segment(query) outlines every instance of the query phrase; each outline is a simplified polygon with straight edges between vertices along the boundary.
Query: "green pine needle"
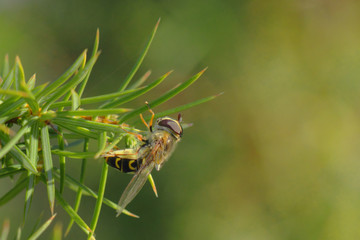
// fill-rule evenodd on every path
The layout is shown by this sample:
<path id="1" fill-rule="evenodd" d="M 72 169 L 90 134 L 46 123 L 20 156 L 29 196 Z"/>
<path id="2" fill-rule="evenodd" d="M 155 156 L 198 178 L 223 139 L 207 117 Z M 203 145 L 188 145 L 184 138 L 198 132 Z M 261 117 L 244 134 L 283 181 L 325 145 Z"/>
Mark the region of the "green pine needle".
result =
<path id="1" fill-rule="evenodd" d="M 17 183 L 16 184 L 13 188 L 0 198 L 0 206 L 4 205 L 5 204 L 12 199 L 18 195 L 26 186 L 28 182 L 28 178 L 23 178 L 22 180 Z"/>
<path id="2" fill-rule="evenodd" d="M 81 201 L 83 193 L 83 191 L 81 187 L 79 187 L 77 191 L 76 198 L 74 206 L 74 211 L 77 212 L 80 206 Z M 83 158 L 82 160 L 80 176 L 80 180 L 79 184 L 82 185 L 84 182 L 86 166 L 87 166 L 87 158 Z M 86 152 L 88 151 L 89 145 L 89 139 L 87 138 L 84 139 L 84 144 L 83 151 Z M 74 221 L 75 220 L 71 219 L 65 232 L 65 237 L 69 232 L 74 222 Z M 65 182 L 66 180 L 66 176 L 64 176 Z"/>
<path id="3" fill-rule="evenodd" d="M 25 199 L 24 216 L 24 223 L 28 215 L 31 205 L 34 191 L 35 181 L 35 177 L 32 173 L 28 173 L 28 177 L 29 179 L 25 195 Z"/>
<path id="4" fill-rule="evenodd" d="M 49 219 L 38 229 L 30 236 L 29 235 L 28 240 L 34 240 L 38 239 L 38 238 L 49 226 L 52 222 L 55 217 L 56 217 L 56 213 L 49 218 L 51 219 Z"/>
<path id="5" fill-rule="evenodd" d="M 0 236 L 0 240 L 6 240 L 8 239 L 8 235 L 10 231 L 10 222 L 7 218 L 3 223 Z"/>
<path id="6" fill-rule="evenodd" d="M 54 180 L 52 176 L 52 171 L 53 165 L 49 135 L 48 126 L 46 125 L 42 127 L 41 131 L 42 147 L 44 163 L 44 172 L 46 180 L 47 190 L 51 213 L 53 215 L 54 211 L 55 191 L 55 184 Z"/>
<path id="7" fill-rule="evenodd" d="M 127 86 L 130 82 L 136 73 L 144 59 L 147 53 L 154 38 L 160 22 L 160 18 L 159 18 L 155 26 L 147 43 L 141 54 L 136 63 L 126 78 L 123 82 L 119 89 L 119 91 L 121 91 L 125 90 Z"/>
<path id="8" fill-rule="evenodd" d="M 90 232 L 88 236 L 88 240 L 92 238 L 93 234 L 95 231 L 99 218 L 102 205 L 104 196 L 106 183 L 108 170 L 108 165 L 104 160 L 103 162 L 102 171 L 99 186 L 98 197 L 96 203 L 91 224 L 90 226 L 92 231 Z"/>

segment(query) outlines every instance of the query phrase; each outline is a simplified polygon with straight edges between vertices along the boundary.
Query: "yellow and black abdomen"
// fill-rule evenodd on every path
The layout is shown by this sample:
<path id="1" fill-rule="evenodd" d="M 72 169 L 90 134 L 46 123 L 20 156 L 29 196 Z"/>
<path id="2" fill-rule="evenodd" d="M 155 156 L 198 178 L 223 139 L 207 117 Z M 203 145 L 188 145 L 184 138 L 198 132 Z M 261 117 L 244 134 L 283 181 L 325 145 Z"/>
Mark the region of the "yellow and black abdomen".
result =
<path id="1" fill-rule="evenodd" d="M 130 159 L 115 157 L 106 157 L 105 159 L 108 165 L 117 169 L 125 173 L 132 173 L 137 172 L 140 167 L 141 167 L 143 160 L 144 159 Z"/>

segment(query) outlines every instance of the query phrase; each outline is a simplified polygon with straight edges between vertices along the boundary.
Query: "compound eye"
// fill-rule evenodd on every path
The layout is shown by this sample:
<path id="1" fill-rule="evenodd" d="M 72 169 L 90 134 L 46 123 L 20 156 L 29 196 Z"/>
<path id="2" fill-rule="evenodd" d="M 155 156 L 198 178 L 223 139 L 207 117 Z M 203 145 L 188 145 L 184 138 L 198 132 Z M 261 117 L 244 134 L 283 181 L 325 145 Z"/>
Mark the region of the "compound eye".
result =
<path id="1" fill-rule="evenodd" d="M 181 136 L 182 134 L 182 128 L 180 124 L 176 121 L 171 119 L 166 119 L 159 121 L 158 125 L 161 126 L 168 128 L 175 133 Z"/>

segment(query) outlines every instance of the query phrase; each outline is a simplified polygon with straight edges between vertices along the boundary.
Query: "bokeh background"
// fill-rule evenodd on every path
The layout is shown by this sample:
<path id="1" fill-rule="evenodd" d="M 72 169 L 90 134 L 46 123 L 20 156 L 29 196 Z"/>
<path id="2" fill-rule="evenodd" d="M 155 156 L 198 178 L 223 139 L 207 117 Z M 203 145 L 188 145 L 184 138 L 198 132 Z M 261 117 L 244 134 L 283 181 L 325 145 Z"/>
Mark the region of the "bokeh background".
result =
<path id="1" fill-rule="evenodd" d="M 127 75 L 142 49 L 157 19 L 161 17 L 160 27 L 147 57 L 137 77 L 151 69 L 153 79 L 172 69 L 176 70 L 164 84 L 129 106 L 139 106 L 208 66 L 208 70 L 198 82 L 172 100 L 154 110 L 159 111 L 224 91 L 222 96 L 211 102 L 183 112 L 185 122 L 193 122 L 195 126 L 186 130 L 183 140 L 166 166 L 154 175 L 160 197 L 156 200 L 148 184 L 127 208 L 140 215 L 141 219 L 133 219 L 123 215 L 116 219 L 113 210 L 104 205 L 96 232 L 97 239 L 252 239 L 256 240 L 297 239 L 360 239 L 360 97 L 360 2 L 355 0 L 305 0 L 301 1 L 277 0 L 229 1 L 209 0 L 189 1 L 92 1 L 0 0 L 0 57 L 8 53 L 12 59 L 19 54 L 28 78 L 36 71 L 38 82 L 53 81 L 71 64 L 84 48 L 91 48 L 97 26 L 101 31 L 100 46 L 102 53 L 93 71 L 85 95 L 90 96 L 112 92 Z M 10 217 L 12 236 L 21 222 L 24 201 L 24 194 L 0 209 L 0 222 Z M 111 168 L 105 196 L 117 202 L 130 177 Z M 43 211 L 43 220 L 50 216 L 45 188 L 39 187 L 36 192 L 31 213 L 33 223 Z M 101 161 L 89 161 L 86 184 L 94 189 L 98 187 Z M 80 209 L 80 215 L 90 222 L 95 201 L 85 198 Z M 56 222 L 66 228 L 68 217 L 58 206 Z M 68 160 L 68 171 L 76 176 L 80 165 L 79 160 Z M 85 235 L 75 225 L 67 239 L 84 239 Z M 2 181 L 0 185 L 0 193 L 5 193 L 11 183 Z M 66 192 L 68 201 L 74 201 L 73 192 Z M 41 239 L 50 239 L 51 229 Z"/>

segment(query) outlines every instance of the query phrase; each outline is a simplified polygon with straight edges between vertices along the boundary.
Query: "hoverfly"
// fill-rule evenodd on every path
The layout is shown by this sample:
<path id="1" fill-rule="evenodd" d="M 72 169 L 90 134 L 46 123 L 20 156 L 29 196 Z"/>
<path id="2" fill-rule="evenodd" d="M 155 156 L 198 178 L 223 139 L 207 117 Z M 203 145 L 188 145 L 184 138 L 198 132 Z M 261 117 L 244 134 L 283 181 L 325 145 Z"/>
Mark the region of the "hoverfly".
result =
<path id="1" fill-rule="evenodd" d="M 153 125 L 154 113 L 146 102 L 152 115 L 149 124 L 146 123 L 141 113 L 140 118 L 149 131 L 146 137 L 135 133 L 130 133 L 137 136 L 141 143 L 137 149 L 125 149 L 112 151 L 102 155 L 110 166 L 116 168 L 121 171 L 127 173 L 135 173 L 135 174 L 125 189 L 118 203 L 119 207 L 117 214 L 118 217 L 128 204 L 132 201 L 142 188 L 146 182 L 150 174 L 154 167 L 158 171 L 159 171 L 175 149 L 176 144 L 180 141 L 183 131 L 181 124 L 181 114 L 177 115 L 179 119 L 175 120 L 169 117 L 158 118 Z M 156 195 L 156 188 L 153 185 L 154 191 Z"/>

